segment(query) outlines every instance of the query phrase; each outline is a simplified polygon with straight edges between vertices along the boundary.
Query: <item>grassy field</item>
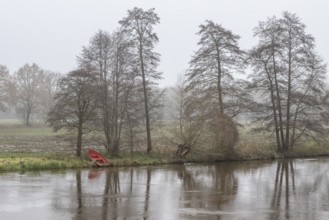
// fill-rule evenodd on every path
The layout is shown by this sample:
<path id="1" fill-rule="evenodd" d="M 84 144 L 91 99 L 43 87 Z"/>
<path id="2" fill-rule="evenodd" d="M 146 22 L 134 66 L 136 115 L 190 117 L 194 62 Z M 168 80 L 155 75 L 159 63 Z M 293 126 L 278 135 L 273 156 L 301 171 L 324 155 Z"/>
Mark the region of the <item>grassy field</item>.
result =
<path id="1" fill-rule="evenodd" d="M 9 137 L 51 137 L 61 135 L 65 133 L 66 132 L 62 131 L 54 133 L 51 128 L 47 126 L 43 123 L 36 123 L 32 125 L 34 126 L 29 127 L 22 125 L 22 124 L 19 120 L 15 120 L 9 119 L 11 120 L 1 119 L 0 122 L 0 138 Z"/>
<path id="2" fill-rule="evenodd" d="M 0 172 L 9 171 L 44 170 L 54 169 L 83 168 L 90 167 L 91 164 L 84 151 L 82 159 L 75 157 L 74 143 L 72 143 L 72 136 L 68 135 L 65 131 L 54 133 L 52 129 L 43 124 L 35 124 L 31 127 L 22 126 L 18 121 L 8 121 L 0 120 Z M 322 143 L 308 142 L 303 143 L 295 147 L 293 151 L 289 152 L 285 155 L 279 154 L 276 150 L 275 144 L 271 143 L 269 137 L 255 135 L 248 133 L 245 129 L 240 132 L 240 136 L 238 144 L 229 152 L 222 152 L 217 149 L 194 149 L 184 160 L 176 158 L 174 154 L 176 148 L 166 140 L 162 138 L 163 132 L 154 132 L 155 137 L 153 139 L 154 149 L 152 154 L 148 155 L 143 152 L 136 152 L 132 155 L 127 152 L 122 152 L 120 156 L 114 157 L 110 155 L 106 155 L 110 160 L 112 166 L 127 166 L 148 165 L 172 163 L 193 162 L 236 160 L 248 160 L 271 159 L 286 157 L 301 157 L 324 156 L 329 155 L 329 145 L 325 142 Z M 87 143 L 92 140 L 85 140 Z"/>
<path id="3" fill-rule="evenodd" d="M 71 151 L 75 150 L 70 148 L 71 143 L 69 143 L 67 135 L 64 131 L 53 133 L 52 129 L 41 123 L 36 123 L 29 127 L 22 125 L 20 121 L 16 120 L 0 120 L 0 152 L 18 152 L 22 152 L 26 153 L 31 152 L 54 152 Z"/>
<path id="4" fill-rule="evenodd" d="M 10 126 L 1 126 L 0 124 L 0 137 L 4 138 L 5 137 L 50 137 L 59 135 L 53 132 L 52 133 L 52 129 L 45 126 L 41 126 L 41 125 L 38 126 L 28 127 L 16 125 Z"/>
<path id="5" fill-rule="evenodd" d="M 22 126 L 19 121 L 7 120 L 0 120 L 0 172 L 9 171 L 49 170 L 54 169 L 83 168 L 91 167 L 91 162 L 87 157 L 84 150 L 82 158 L 78 158 L 75 156 L 74 143 L 71 142 L 71 138 L 75 138 L 63 131 L 54 133 L 52 129 L 43 124 L 35 124 L 30 127 Z M 158 154 L 147 155 L 143 153 L 137 153 L 133 155 L 124 154 L 119 157 L 114 157 L 104 154 L 111 160 L 111 166 L 132 166 L 143 165 L 162 164 L 172 162 L 173 160 L 168 159 L 168 155 Z M 92 140 L 84 140 L 87 142 Z"/>

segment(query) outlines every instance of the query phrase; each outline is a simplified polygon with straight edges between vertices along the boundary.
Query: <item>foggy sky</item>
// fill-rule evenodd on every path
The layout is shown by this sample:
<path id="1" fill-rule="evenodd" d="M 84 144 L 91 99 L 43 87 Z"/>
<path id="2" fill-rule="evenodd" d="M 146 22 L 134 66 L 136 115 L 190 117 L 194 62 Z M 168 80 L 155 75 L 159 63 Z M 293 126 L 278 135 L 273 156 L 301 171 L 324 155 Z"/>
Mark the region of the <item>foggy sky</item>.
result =
<path id="1" fill-rule="evenodd" d="M 197 48 L 198 37 L 195 33 L 199 30 L 198 26 L 206 20 L 211 20 L 241 36 L 240 45 L 242 49 L 250 49 L 257 41 L 253 36 L 253 29 L 259 22 L 273 16 L 281 17 L 283 11 L 295 12 L 307 26 L 306 32 L 315 36 L 317 50 L 327 63 L 329 59 L 329 27 L 327 23 L 329 19 L 329 1 L 325 0 L 211 0 L 0 0 L 0 64 L 7 66 L 11 72 L 15 72 L 26 63 L 36 63 L 45 69 L 57 72 L 66 73 L 76 68 L 76 58 L 80 53 L 83 46 L 87 46 L 91 37 L 100 29 L 112 32 L 119 26 L 118 21 L 127 15 L 127 10 L 137 6 L 145 10 L 153 8 L 160 18 L 160 23 L 155 29 L 160 41 L 155 50 L 161 54 L 161 61 L 158 70 L 163 72 L 164 79 L 159 82 L 161 86 L 175 85 L 177 74 L 182 73 L 187 67 L 192 54 Z"/>

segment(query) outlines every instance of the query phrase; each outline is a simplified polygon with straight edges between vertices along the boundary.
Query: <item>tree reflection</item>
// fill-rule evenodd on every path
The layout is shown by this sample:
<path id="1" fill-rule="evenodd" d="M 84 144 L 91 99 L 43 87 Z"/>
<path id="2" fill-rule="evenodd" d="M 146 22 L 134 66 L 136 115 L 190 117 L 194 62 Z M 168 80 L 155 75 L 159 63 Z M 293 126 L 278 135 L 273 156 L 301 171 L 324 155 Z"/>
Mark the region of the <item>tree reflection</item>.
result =
<path id="1" fill-rule="evenodd" d="M 75 186 L 76 188 L 75 193 L 76 191 L 75 195 L 73 190 L 72 192 L 73 194 L 71 195 L 75 197 L 75 201 L 72 201 L 73 204 L 76 204 L 76 209 L 75 216 L 72 218 L 75 219 L 80 220 L 85 219 L 83 209 L 84 211 L 84 201 L 83 196 L 82 183 L 81 170 L 77 170 L 75 174 Z"/>
<path id="2" fill-rule="evenodd" d="M 144 220 L 147 220 L 148 219 L 149 203 L 150 194 L 151 178 L 151 170 L 148 166 L 147 171 L 146 188 L 145 194 L 144 211 Z"/>
<path id="3" fill-rule="evenodd" d="M 272 198 L 271 206 L 274 210 L 278 210 L 271 215 L 271 219 L 278 219 L 281 214 L 281 210 L 284 210 L 284 215 L 287 220 L 290 216 L 290 196 L 291 194 L 296 195 L 295 175 L 294 170 L 294 165 L 292 160 L 280 160 L 277 164 L 276 174 L 275 181 L 274 190 Z"/>
<path id="4" fill-rule="evenodd" d="M 182 180 L 183 186 L 185 190 L 191 190 L 197 187 L 196 185 L 197 185 L 195 178 L 193 178 L 192 174 L 186 168 L 186 166 L 180 166 L 176 168 L 178 177 Z"/>
<path id="5" fill-rule="evenodd" d="M 104 189 L 102 209 L 102 219 L 107 219 L 108 217 L 109 201 L 111 205 L 111 219 L 117 219 L 117 216 L 118 202 L 121 198 L 116 194 L 120 193 L 120 181 L 118 169 L 114 168 L 112 169 L 108 169 L 106 173 L 105 187 Z"/>
<path id="6" fill-rule="evenodd" d="M 82 193 L 81 176 L 81 170 L 78 170 L 76 173 L 76 180 L 77 196 L 77 205 L 78 203 L 77 212 L 79 216 L 82 212 L 83 205 L 82 198 Z"/>
<path id="7" fill-rule="evenodd" d="M 102 211 L 102 215 L 101 220 L 109 219 L 128 218 L 137 213 L 138 209 L 142 210 L 140 218 L 147 219 L 149 218 L 150 205 L 151 185 L 151 180 L 152 172 L 150 167 L 148 167 L 145 172 L 139 172 L 135 173 L 137 176 L 134 175 L 134 168 L 127 169 L 127 172 L 122 169 L 116 168 L 112 168 L 107 170 L 106 174 L 104 192 L 103 190 Z M 143 195 L 144 199 L 140 205 L 134 195 Z M 141 179 L 143 184 L 147 188 L 140 188 L 140 181 L 136 182 L 137 186 L 134 183 L 136 177 Z M 123 178 L 124 183 L 122 187 L 120 179 Z"/>
<path id="8" fill-rule="evenodd" d="M 92 219 L 96 220 L 115 219 L 183 219 L 222 219 L 264 219 L 324 219 L 323 217 L 329 210 L 329 191 L 328 159 L 322 162 L 318 159 L 311 160 L 286 160 L 263 162 L 224 163 L 205 165 L 181 165 L 157 167 L 136 168 L 116 168 L 92 170 L 98 174 L 91 176 L 95 178 L 90 179 L 89 172 L 79 171 L 62 175 L 61 182 L 54 181 L 53 199 L 53 206 L 56 211 L 72 219 Z"/>
<path id="9" fill-rule="evenodd" d="M 234 195 L 237 193 L 238 187 L 238 179 L 234 173 L 238 168 L 238 167 L 233 165 L 231 166 L 226 167 L 220 166 L 215 166 L 215 177 L 214 175 L 215 183 L 215 189 L 217 192 L 221 192 L 223 196 L 229 196 Z"/>
<path id="10" fill-rule="evenodd" d="M 231 166 L 226 166 L 210 165 L 199 168 L 201 166 L 182 166 L 179 168 L 177 168 L 177 172 L 178 176 L 182 181 L 182 185 L 184 189 L 182 192 L 182 196 L 181 200 L 184 208 L 206 208 L 211 210 L 216 211 L 220 210 L 222 205 L 226 204 L 233 200 L 235 195 L 237 194 L 238 186 L 238 180 L 233 172 L 238 168 L 233 165 Z"/>

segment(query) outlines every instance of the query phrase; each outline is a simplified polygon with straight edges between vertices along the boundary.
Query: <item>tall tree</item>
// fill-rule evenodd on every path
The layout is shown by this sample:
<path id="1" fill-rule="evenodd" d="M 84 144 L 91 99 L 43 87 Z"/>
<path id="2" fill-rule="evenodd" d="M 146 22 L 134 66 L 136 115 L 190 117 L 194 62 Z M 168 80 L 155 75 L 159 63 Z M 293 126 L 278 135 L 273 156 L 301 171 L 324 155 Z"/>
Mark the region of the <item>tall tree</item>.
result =
<path id="1" fill-rule="evenodd" d="M 132 91 L 132 87 L 136 85 L 134 84 L 135 72 L 135 64 L 132 52 L 131 42 L 127 40 L 126 36 L 122 31 L 118 30 L 112 34 L 102 31 L 98 31 L 94 37 L 92 38 L 88 47 L 84 47 L 80 60 L 80 66 L 90 70 L 96 77 L 99 85 L 99 89 L 95 94 L 101 108 L 102 116 L 101 121 L 105 137 L 105 145 L 108 152 L 117 155 L 119 152 L 119 148 L 121 141 L 122 128 L 126 121 L 126 114 L 128 98 Z"/>
<path id="2" fill-rule="evenodd" d="M 13 87 L 10 74 L 9 75 L 9 71 L 6 66 L 2 65 L 0 65 L 0 111 L 6 111 L 10 105 L 13 93 Z"/>
<path id="3" fill-rule="evenodd" d="M 149 88 L 152 83 L 161 78 L 161 73 L 156 70 L 158 63 L 160 59 L 160 55 L 154 51 L 155 44 L 158 42 L 158 38 L 156 34 L 153 30 L 154 25 L 158 24 L 160 22 L 160 18 L 158 16 L 154 11 L 154 9 L 150 9 L 146 11 L 140 8 L 135 7 L 131 10 L 128 10 L 128 15 L 119 22 L 121 25 L 123 30 L 130 38 L 134 46 L 136 51 L 135 55 L 137 58 L 139 65 L 138 71 L 139 75 L 142 79 L 143 94 L 144 98 L 145 116 L 146 125 L 147 141 L 147 152 L 150 153 L 152 149 L 151 134 L 150 117 L 149 106 L 150 92 Z"/>
<path id="4" fill-rule="evenodd" d="M 255 92 L 263 96 L 258 100 L 256 120 L 262 125 L 259 129 L 275 132 L 276 139 L 278 150 L 284 152 L 288 151 L 295 145 L 297 141 L 305 137 L 319 138 L 324 136 L 328 131 L 326 123 L 328 123 L 327 102 L 327 93 L 325 89 L 324 81 L 326 72 L 326 66 L 320 57 L 315 53 L 315 41 L 313 37 L 305 32 L 305 26 L 296 15 L 288 12 L 284 12 L 282 18 L 273 17 L 264 22 L 260 22 L 255 29 L 255 34 L 259 39 L 259 44 L 250 51 L 251 63 L 254 71 L 251 77 Z"/>
<path id="5" fill-rule="evenodd" d="M 198 43 L 199 48 L 195 53 L 190 62 L 190 68 L 187 72 L 188 90 L 197 90 L 201 99 L 208 102 L 209 110 L 216 111 L 220 113 L 232 114 L 229 116 L 234 116 L 239 113 L 238 109 L 242 106 L 236 105 L 237 101 L 235 100 L 242 98 L 241 93 L 240 84 L 235 81 L 232 73 L 243 72 L 244 62 L 243 58 L 245 53 L 239 48 L 238 41 L 240 37 L 234 34 L 230 31 L 217 24 L 212 21 L 207 20 L 204 24 L 200 25 L 200 31 L 196 34 L 200 35 L 200 39 Z M 211 103 L 216 104 L 213 107 Z"/>
<path id="6" fill-rule="evenodd" d="M 104 145 L 108 152 L 112 151 L 111 150 L 111 129 L 110 102 L 109 85 L 110 75 L 111 55 L 111 47 L 112 41 L 109 33 L 101 30 L 100 30 L 92 37 L 88 46 L 83 48 L 81 56 L 78 58 L 80 67 L 89 71 L 93 73 L 97 79 L 99 87 L 96 92 L 96 96 L 95 96 L 100 104 L 100 107 L 102 115 L 101 122 L 104 133 L 105 139 Z"/>
<path id="7" fill-rule="evenodd" d="M 32 65 L 26 64 L 18 70 L 15 74 L 14 78 L 16 86 L 16 112 L 23 117 L 25 126 L 31 126 L 31 119 L 32 115 L 36 113 L 37 107 L 39 103 L 39 96 L 41 93 L 41 87 L 44 81 L 44 71 L 37 64 L 33 63 Z"/>
<path id="8" fill-rule="evenodd" d="M 123 126 L 125 125 L 127 120 L 127 116 L 126 112 L 128 107 L 129 96 L 132 96 L 133 88 L 135 86 L 134 82 L 135 74 L 135 64 L 133 55 L 131 49 L 131 43 L 126 39 L 126 35 L 121 31 L 117 31 L 112 34 L 112 60 L 111 71 L 109 83 L 109 87 L 111 100 L 110 111 L 111 109 L 111 145 L 114 153 L 116 156 L 119 152 L 119 147 L 121 143 L 122 131 Z"/>
<path id="9" fill-rule="evenodd" d="M 80 69 L 71 72 L 59 81 L 59 90 L 55 96 L 55 103 L 48 115 L 48 122 L 53 129 L 57 131 L 63 128 L 69 131 L 76 131 L 76 155 L 81 157 L 82 141 L 83 134 L 91 131 L 93 122 L 97 117 L 97 103 L 94 97 L 93 91 L 96 89 L 96 77 L 85 70 Z"/>

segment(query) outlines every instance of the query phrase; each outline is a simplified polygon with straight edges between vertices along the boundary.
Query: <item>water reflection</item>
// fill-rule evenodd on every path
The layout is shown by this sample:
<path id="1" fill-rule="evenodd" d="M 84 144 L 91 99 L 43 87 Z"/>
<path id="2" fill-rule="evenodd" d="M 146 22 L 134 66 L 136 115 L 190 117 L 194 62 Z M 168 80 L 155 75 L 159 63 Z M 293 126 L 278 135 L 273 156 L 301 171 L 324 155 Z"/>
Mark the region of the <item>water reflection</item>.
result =
<path id="1" fill-rule="evenodd" d="M 291 200 L 290 198 L 291 194 L 295 197 L 296 193 L 295 176 L 294 171 L 294 164 L 292 160 L 281 160 L 277 162 L 277 167 L 274 187 L 272 201 L 271 205 L 273 209 L 278 211 L 272 213 L 271 219 L 279 219 L 283 216 L 288 219 L 290 218 Z M 278 210 L 284 210 L 281 212 Z"/>
<path id="2" fill-rule="evenodd" d="M 147 173 L 146 186 L 145 197 L 144 208 L 143 219 L 146 220 L 148 219 L 149 203 L 150 194 L 151 180 L 151 169 L 149 168 L 147 168 Z"/>
<path id="3" fill-rule="evenodd" d="M 205 166 L 200 169 L 200 167 L 194 166 L 184 166 L 177 168 L 178 177 L 182 180 L 182 187 L 180 201 L 180 207 L 182 210 L 193 209 L 205 209 L 209 211 L 215 211 L 221 210 L 221 207 L 227 203 L 231 203 L 238 189 L 238 180 L 234 173 L 235 167 L 233 163 L 231 166 L 211 165 Z M 187 214 L 182 214 L 187 218 L 190 214 L 188 211 Z M 196 219 L 200 218 L 197 215 L 195 218 Z M 192 219 L 193 217 L 188 218 Z"/>
<path id="4" fill-rule="evenodd" d="M 109 203 L 110 200 L 111 210 L 111 215 L 112 219 L 117 219 L 117 214 L 118 200 L 120 200 L 120 197 L 116 196 L 120 193 L 120 185 L 119 174 L 117 169 L 112 170 L 108 169 L 106 173 L 106 177 L 105 184 L 102 208 L 102 219 L 107 219 L 108 215 Z M 115 195 L 113 196 L 110 195 Z"/>
<path id="5" fill-rule="evenodd" d="M 78 202 L 77 213 L 79 217 L 82 213 L 82 211 L 81 213 L 83 207 L 82 202 L 82 193 L 81 176 L 81 170 L 78 170 L 76 173 L 76 180 L 77 196 L 77 204 Z"/>
<path id="6" fill-rule="evenodd" d="M 285 160 L 269 162 L 239 162 L 196 165 L 183 165 L 150 167 L 120 168 L 68 171 L 57 173 L 31 173 L 19 174 L 13 173 L 0 175 L 0 219 L 20 219 L 24 218 L 57 219 L 73 219 L 78 220 L 91 219 L 95 220 L 120 219 L 222 219 L 326 219 L 329 213 L 329 178 L 327 171 L 329 167 L 329 158 L 323 158 L 314 160 Z"/>

